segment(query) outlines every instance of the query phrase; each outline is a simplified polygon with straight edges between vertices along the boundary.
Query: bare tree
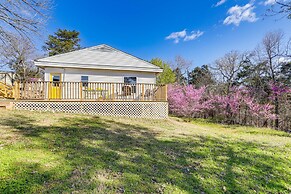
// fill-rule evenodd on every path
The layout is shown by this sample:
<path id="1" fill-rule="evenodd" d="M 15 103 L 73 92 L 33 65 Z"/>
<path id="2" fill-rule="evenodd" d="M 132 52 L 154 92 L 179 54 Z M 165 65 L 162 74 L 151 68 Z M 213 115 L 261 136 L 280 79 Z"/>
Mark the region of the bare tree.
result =
<path id="1" fill-rule="evenodd" d="M 15 71 L 15 79 L 23 81 L 27 81 L 28 78 L 39 76 L 39 74 L 38 69 L 34 66 L 33 61 L 37 56 L 35 50 L 36 52 L 35 48 L 29 40 L 21 36 L 9 35 L 8 44 L 4 44 L 0 45 L 0 48 L 1 62 L 7 66 L 11 69 Z"/>
<path id="2" fill-rule="evenodd" d="M 256 52 L 260 62 L 264 63 L 265 65 L 265 69 L 266 73 L 270 78 L 273 82 L 277 82 L 280 75 L 280 69 L 281 71 L 282 62 L 286 59 L 291 57 L 289 55 L 290 49 L 287 42 L 287 44 L 284 43 L 284 33 L 280 31 L 273 31 L 275 32 L 271 32 L 267 33 L 263 39 L 261 44 L 257 47 Z"/>
<path id="3" fill-rule="evenodd" d="M 216 76 L 219 82 L 220 82 L 226 85 L 226 94 L 229 94 L 230 90 L 230 89 L 234 84 L 237 77 L 238 72 L 240 71 L 242 66 L 246 59 L 244 59 L 244 55 L 239 53 L 238 51 L 231 51 L 223 56 L 222 58 L 218 59 L 214 62 L 214 66 L 210 67 L 214 70 L 214 73 Z"/>
<path id="4" fill-rule="evenodd" d="M 276 2 L 279 6 L 280 8 L 279 13 L 286 14 L 289 19 L 291 19 L 291 2 L 290 0 L 288 1 L 276 1 Z"/>
<path id="5" fill-rule="evenodd" d="M 7 39 L 11 33 L 11 32 L 15 33 L 16 32 L 23 36 L 28 37 L 32 33 L 37 34 L 47 19 L 48 17 L 48 11 L 51 7 L 51 0 L 1 0 L 0 5 L 0 40 L 5 43 Z"/>
<path id="6" fill-rule="evenodd" d="M 275 32 L 271 32 L 267 33 L 263 39 L 262 43 L 258 46 L 257 50 L 257 54 L 261 62 L 261 63 L 265 65 L 264 69 L 265 69 L 266 74 L 269 78 L 274 84 L 277 84 L 279 80 L 280 79 L 282 66 L 285 63 L 283 62 L 289 55 L 289 48 L 288 43 L 284 45 L 284 33 L 280 31 L 273 31 Z M 279 100 L 277 94 L 275 94 L 274 102 L 275 108 L 275 113 L 277 117 L 275 121 L 275 127 L 278 128 L 279 126 L 279 121 L 278 117 L 279 113 Z"/>
<path id="7" fill-rule="evenodd" d="M 189 80 L 188 78 L 189 70 L 190 66 L 191 68 L 192 62 L 193 61 L 189 61 L 185 59 L 181 56 L 176 56 L 174 65 L 172 65 L 172 68 L 173 70 L 176 75 L 176 82 L 180 84 L 188 84 Z"/>
<path id="8" fill-rule="evenodd" d="M 287 42 L 286 49 L 285 57 L 291 58 L 291 36 Z"/>
<path id="9" fill-rule="evenodd" d="M 236 83 L 237 85 L 238 75 L 242 69 L 243 65 L 248 62 L 248 54 L 241 54 L 240 52 L 236 51 L 231 51 L 219 59 L 217 59 L 214 63 L 213 67 L 211 67 L 214 71 L 214 75 L 216 75 L 218 84 L 220 82 L 223 89 L 228 98 L 232 97 L 231 96 L 231 89 Z M 225 109 L 227 117 L 227 122 L 231 123 L 232 125 L 234 122 L 233 117 L 233 113 L 231 109 L 229 101 L 228 101 L 226 106 Z"/>
<path id="10" fill-rule="evenodd" d="M 267 10 L 267 14 L 266 15 L 272 16 L 276 15 L 280 14 L 278 15 L 283 15 L 283 17 L 288 17 L 286 18 L 291 19 L 291 1 L 289 0 L 275 0 L 275 3 Z"/>

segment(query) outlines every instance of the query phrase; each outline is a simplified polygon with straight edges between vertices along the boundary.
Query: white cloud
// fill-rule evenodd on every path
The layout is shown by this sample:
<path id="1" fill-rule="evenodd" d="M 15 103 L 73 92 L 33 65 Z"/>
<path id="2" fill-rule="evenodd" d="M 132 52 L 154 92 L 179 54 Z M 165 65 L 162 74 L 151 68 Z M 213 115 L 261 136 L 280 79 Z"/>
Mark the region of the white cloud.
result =
<path id="1" fill-rule="evenodd" d="M 189 41 L 194 40 L 198 38 L 204 34 L 205 33 L 199 30 L 197 31 L 193 31 L 192 30 L 191 35 L 186 35 L 184 39 L 184 41 Z"/>
<path id="2" fill-rule="evenodd" d="M 278 60 L 279 63 L 286 63 L 291 62 L 291 58 L 289 57 L 280 57 Z"/>
<path id="3" fill-rule="evenodd" d="M 183 31 L 178 32 L 174 32 L 170 34 L 170 35 L 165 38 L 167 40 L 174 40 L 174 44 L 175 42 L 176 44 L 180 42 L 180 40 L 187 41 L 189 41 L 194 40 L 198 38 L 204 34 L 205 33 L 199 30 L 197 31 L 193 31 L 188 35 L 187 36 L 187 32 L 185 28 Z"/>
<path id="4" fill-rule="evenodd" d="M 279 0 L 281 1 L 275 0 L 264 0 L 263 4 L 266 6 L 271 5 L 273 5 L 277 3 L 278 2 L 285 3 L 289 0 Z"/>
<path id="5" fill-rule="evenodd" d="M 274 5 L 276 2 L 276 0 L 266 0 L 264 3 L 264 5 Z"/>
<path id="6" fill-rule="evenodd" d="M 179 43 L 180 39 L 185 37 L 186 35 L 186 29 L 182 30 L 184 31 L 176 32 L 174 32 L 170 34 L 170 35 L 166 37 L 166 41 L 167 40 L 173 39 L 174 41 L 174 43 Z"/>
<path id="7" fill-rule="evenodd" d="M 226 25 L 235 24 L 233 25 L 239 26 L 241 22 L 246 21 L 250 22 L 254 22 L 258 20 L 257 16 L 256 18 L 256 13 L 253 11 L 255 7 L 252 3 L 249 3 L 244 6 L 239 6 L 237 5 L 230 8 L 227 13 L 230 15 L 225 19 L 223 23 Z"/>
<path id="8" fill-rule="evenodd" d="M 220 0 L 220 1 L 216 3 L 215 7 L 217 7 L 225 3 L 227 0 Z"/>

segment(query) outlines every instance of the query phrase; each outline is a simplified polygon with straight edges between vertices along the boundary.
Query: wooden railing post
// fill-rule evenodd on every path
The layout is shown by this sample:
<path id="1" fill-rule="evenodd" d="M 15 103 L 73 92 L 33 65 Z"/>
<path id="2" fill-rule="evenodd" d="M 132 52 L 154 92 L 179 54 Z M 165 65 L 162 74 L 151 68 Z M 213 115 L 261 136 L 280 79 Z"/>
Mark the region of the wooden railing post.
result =
<path id="1" fill-rule="evenodd" d="M 115 99 L 115 95 L 114 84 L 111 83 L 112 93 L 111 91 L 112 95 L 111 93 L 112 99 L 113 101 Z"/>
<path id="2" fill-rule="evenodd" d="M 53 84 L 50 80 L 50 82 L 48 82 L 49 87 L 48 94 L 49 92 L 48 99 L 49 100 L 51 100 L 53 94 L 52 93 L 52 88 Z"/>
<path id="3" fill-rule="evenodd" d="M 144 101 L 145 90 L 144 85 L 143 83 L 142 85 L 142 101 Z"/>
<path id="4" fill-rule="evenodd" d="M 17 96 L 17 99 L 20 99 L 21 95 L 20 97 L 20 83 L 21 82 L 17 81 L 17 94 L 16 92 Z"/>
<path id="5" fill-rule="evenodd" d="M 167 101 L 168 97 L 168 85 L 166 83 L 165 88 L 165 99 L 163 100 Z"/>
<path id="6" fill-rule="evenodd" d="M 83 88 L 82 82 L 79 82 L 80 86 L 79 84 L 79 92 L 80 94 L 79 95 L 81 101 L 83 98 L 83 91 L 81 90 L 83 90 L 82 86 Z"/>
<path id="7" fill-rule="evenodd" d="M 19 96 L 20 92 L 19 81 L 16 81 L 14 87 L 13 96 L 15 100 L 18 100 L 20 95 Z"/>

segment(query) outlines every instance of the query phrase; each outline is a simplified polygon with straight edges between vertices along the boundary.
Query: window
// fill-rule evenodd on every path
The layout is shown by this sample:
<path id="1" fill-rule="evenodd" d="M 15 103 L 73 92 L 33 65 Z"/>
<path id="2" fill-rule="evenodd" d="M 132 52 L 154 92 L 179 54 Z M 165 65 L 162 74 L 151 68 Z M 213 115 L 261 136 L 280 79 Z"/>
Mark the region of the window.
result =
<path id="1" fill-rule="evenodd" d="M 129 85 L 133 85 L 129 87 L 133 88 L 132 89 L 132 91 L 131 89 L 132 93 L 136 93 L 136 82 L 137 78 L 135 77 L 124 77 L 124 83 Z"/>
<path id="2" fill-rule="evenodd" d="M 59 87 L 60 86 L 60 82 L 61 78 L 60 77 L 62 76 L 58 75 L 52 75 L 52 85 L 55 87 Z"/>
<path id="3" fill-rule="evenodd" d="M 58 75 L 53 75 L 52 77 L 52 81 L 55 82 L 60 82 L 60 76 Z"/>
<path id="4" fill-rule="evenodd" d="M 88 87 L 88 83 L 89 79 L 88 76 L 81 76 L 81 80 L 83 87 Z"/>
<path id="5" fill-rule="evenodd" d="M 124 77 L 124 83 L 127 84 L 136 84 L 136 77 Z"/>

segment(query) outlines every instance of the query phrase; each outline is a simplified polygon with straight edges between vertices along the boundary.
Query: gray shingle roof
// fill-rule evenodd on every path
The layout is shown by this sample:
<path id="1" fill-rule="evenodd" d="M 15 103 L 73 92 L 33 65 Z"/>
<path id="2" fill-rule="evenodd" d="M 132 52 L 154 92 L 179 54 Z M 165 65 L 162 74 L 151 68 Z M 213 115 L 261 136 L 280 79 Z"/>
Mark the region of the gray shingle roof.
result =
<path id="1" fill-rule="evenodd" d="M 116 49 L 104 44 L 71 52 L 54 56 L 39 59 L 35 61 L 36 66 L 43 67 L 59 67 L 63 68 L 67 67 L 74 68 L 101 69 L 120 70 L 140 71 L 151 72 L 162 72 L 162 69 L 148 62 L 143 60 Z"/>

